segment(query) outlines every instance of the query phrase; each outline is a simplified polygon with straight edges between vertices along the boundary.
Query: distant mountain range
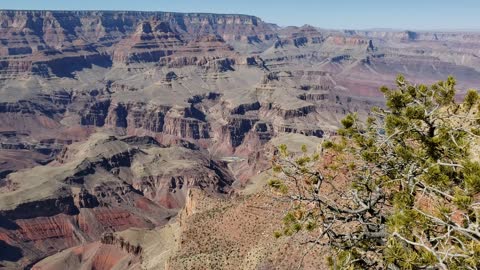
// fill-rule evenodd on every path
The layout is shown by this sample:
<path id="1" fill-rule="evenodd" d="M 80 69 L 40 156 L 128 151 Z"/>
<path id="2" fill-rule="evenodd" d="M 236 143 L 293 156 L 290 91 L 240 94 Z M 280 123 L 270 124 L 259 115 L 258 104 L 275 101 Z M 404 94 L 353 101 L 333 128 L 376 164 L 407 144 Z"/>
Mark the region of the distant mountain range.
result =
<path id="1" fill-rule="evenodd" d="M 317 145 L 322 137 L 335 133 L 340 119 L 350 112 L 356 112 L 364 119 L 373 105 L 381 105 L 380 86 L 394 84 L 395 75 L 401 73 L 414 82 L 433 83 L 450 75 L 456 76 L 461 91 L 480 86 L 480 33 L 473 31 L 406 31 L 379 29 L 363 30 L 326 30 L 307 25 L 300 27 L 280 27 L 253 16 L 192 13 L 117 11 L 37 11 L 1 10 L 0 15 L 0 251 L 0 268 L 73 269 L 89 266 L 99 269 L 135 269 L 141 266 L 148 269 L 193 269 L 205 261 L 211 262 L 212 269 L 267 269 L 280 265 L 287 269 L 299 257 L 294 254 L 285 257 L 266 236 L 281 217 L 262 208 L 267 203 L 260 186 L 244 196 L 244 188 L 270 167 L 269 156 L 279 142 Z M 238 236 L 246 229 L 256 231 L 251 238 Z M 160 247 L 149 241 L 154 236 L 166 244 Z M 215 251 L 206 242 L 226 248 Z M 259 219 L 259 227 L 251 226 L 251 221 Z M 165 251 L 168 257 L 155 256 Z M 312 270 L 320 267 L 312 262 Z M 232 261 L 224 259 L 236 255 Z"/>

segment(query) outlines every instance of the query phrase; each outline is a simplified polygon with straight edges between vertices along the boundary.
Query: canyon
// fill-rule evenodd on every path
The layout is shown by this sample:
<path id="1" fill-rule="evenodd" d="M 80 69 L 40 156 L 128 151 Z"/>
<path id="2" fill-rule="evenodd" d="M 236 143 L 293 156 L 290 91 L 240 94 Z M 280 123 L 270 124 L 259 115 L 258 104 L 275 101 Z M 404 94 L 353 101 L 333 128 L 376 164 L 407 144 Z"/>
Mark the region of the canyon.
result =
<path id="1" fill-rule="evenodd" d="M 458 79 L 461 92 L 480 86 L 480 32 L 428 32 L 373 30 L 328 30 L 306 25 L 299 27 L 280 27 L 249 15 L 123 11 L 28 11 L 0 10 L 0 269 L 257 269 L 292 268 L 302 255 L 300 246 L 273 238 L 272 234 L 281 217 L 282 203 L 269 201 L 265 186 L 271 155 L 280 143 L 286 143 L 298 150 L 303 143 L 315 150 L 324 137 L 335 134 L 340 120 L 348 113 L 355 112 L 362 118 L 368 117 L 371 107 L 382 105 L 381 85 L 392 85 L 398 73 L 404 74 L 410 81 L 432 83 L 452 75 Z M 323 266 L 314 261 L 305 261 L 306 269 L 317 269 Z"/>

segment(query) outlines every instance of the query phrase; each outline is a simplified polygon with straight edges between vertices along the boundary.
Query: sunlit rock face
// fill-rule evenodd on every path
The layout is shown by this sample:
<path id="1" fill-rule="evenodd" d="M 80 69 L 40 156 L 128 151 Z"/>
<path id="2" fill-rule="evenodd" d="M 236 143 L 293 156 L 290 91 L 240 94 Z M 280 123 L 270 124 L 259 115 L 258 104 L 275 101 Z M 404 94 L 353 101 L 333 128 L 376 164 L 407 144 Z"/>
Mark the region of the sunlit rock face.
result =
<path id="1" fill-rule="evenodd" d="M 19 265 L 24 265 L 60 250 L 98 239 L 104 232 L 122 230 L 132 227 L 143 228 L 153 228 L 164 224 L 184 207 L 188 191 L 192 186 L 211 194 L 230 194 L 234 179 L 223 162 L 210 159 L 204 151 L 190 149 L 180 146 L 167 147 L 160 144 L 152 137 L 116 137 L 97 133 L 85 142 L 73 144 L 59 153 L 56 160 L 45 166 L 41 166 L 8 175 L 5 183 L 0 189 L 3 193 L 0 197 L 0 240 L 13 250 L 15 246 L 21 249 L 22 255 L 18 260 Z"/>
<path id="2" fill-rule="evenodd" d="M 147 229 L 163 225 L 187 205 L 188 213 L 195 204 L 187 197 L 193 187 L 213 196 L 234 196 L 251 178 L 267 169 L 274 141 L 294 135 L 300 142 L 321 138 L 336 131 L 340 119 L 353 111 L 364 119 L 372 106 L 382 104 L 378 86 L 391 84 L 400 72 L 412 81 L 432 83 L 449 75 L 457 76 L 460 91 L 480 85 L 480 34 L 400 31 L 330 31 L 306 25 L 301 27 L 278 27 L 251 15 L 189 14 L 160 12 L 72 11 L 0 11 L 0 192 L 0 249 L 8 251 L 8 256 L 0 252 L 0 265 L 14 269 L 28 266 L 40 259 L 68 248 L 61 257 L 70 260 L 80 253 L 89 252 L 100 255 L 71 263 L 72 267 L 88 264 L 100 269 L 140 263 L 139 252 L 130 241 L 125 249 L 119 237 L 103 234 L 135 227 Z M 83 251 L 72 247 L 86 245 Z"/>

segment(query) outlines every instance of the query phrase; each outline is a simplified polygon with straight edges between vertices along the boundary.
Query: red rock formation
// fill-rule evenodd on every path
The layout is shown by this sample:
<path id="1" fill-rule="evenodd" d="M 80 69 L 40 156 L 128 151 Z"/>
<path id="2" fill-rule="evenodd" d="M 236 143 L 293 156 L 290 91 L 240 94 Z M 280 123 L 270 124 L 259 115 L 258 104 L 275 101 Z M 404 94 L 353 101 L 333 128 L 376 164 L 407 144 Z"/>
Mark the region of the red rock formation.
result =
<path id="1" fill-rule="evenodd" d="M 480 85 L 479 34 L 396 31 L 328 31 L 309 26 L 279 28 L 252 16 L 153 12 L 87 11 L 0 11 L 0 193 L 0 246 L 14 255 L 9 260 L 20 267 L 65 248 L 97 240 L 106 231 L 122 230 L 133 226 L 150 228 L 162 224 L 184 205 L 190 187 L 198 187 L 212 194 L 229 194 L 235 179 L 240 187 L 251 177 L 267 167 L 264 147 L 272 139 L 285 133 L 297 133 L 319 137 L 334 131 L 345 114 L 356 111 L 363 118 L 377 101 L 379 85 L 390 84 L 397 73 L 403 73 L 413 81 L 433 82 L 452 74 L 458 77 L 461 89 Z M 101 270 L 127 262 L 119 258 L 127 256 L 135 265 L 137 255 L 128 253 L 136 248 L 121 241 L 109 240 L 112 244 L 93 245 L 84 252 L 102 253 L 88 258 L 82 250 L 69 250 L 67 255 L 74 268 L 84 263 Z M 97 131 L 127 138 L 106 137 L 97 141 Z M 91 140 L 83 147 L 78 144 L 91 136 Z"/>
<path id="2" fill-rule="evenodd" d="M 22 267 L 39 259 L 65 249 L 99 239 L 104 232 L 125 230 L 132 227 L 149 228 L 165 224 L 185 203 L 185 197 L 190 187 L 197 187 L 211 194 L 230 192 L 233 179 L 223 163 L 210 160 L 203 152 L 180 147 L 168 148 L 160 144 L 150 137 L 127 137 L 120 139 L 110 136 L 96 134 L 87 142 L 74 144 L 59 154 L 57 161 L 43 167 L 36 167 L 31 170 L 8 175 L 6 185 L 0 188 L 0 241 L 20 250 L 22 255 L 15 264 Z M 127 246 L 126 251 L 131 253 L 136 248 Z"/>
<path id="3" fill-rule="evenodd" d="M 230 51 L 229 47 L 225 45 L 224 40 L 230 41 L 239 40 L 245 41 L 254 39 L 260 42 L 271 38 L 275 35 L 270 27 L 259 19 L 252 16 L 166 13 L 160 12 L 78 12 L 48 11 L 0 11 L 0 34 L 5 42 L 0 46 L 0 78 L 11 78 L 23 74 L 37 74 L 46 76 L 50 72 L 62 76 L 71 76 L 71 72 L 89 66 L 93 63 L 103 66 L 110 66 L 114 63 L 157 62 L 164 58 L 174 62 L 176 57 L 170 58 L 174 54 L 200 54 L 209 53 L 217 49 Z M 76 64 L 65 69 L 65 61 Z M 197 61 L 186 61 L 185 64 L 197 64 Z M 210 36 L 210 32 L 217 35 Z"/>

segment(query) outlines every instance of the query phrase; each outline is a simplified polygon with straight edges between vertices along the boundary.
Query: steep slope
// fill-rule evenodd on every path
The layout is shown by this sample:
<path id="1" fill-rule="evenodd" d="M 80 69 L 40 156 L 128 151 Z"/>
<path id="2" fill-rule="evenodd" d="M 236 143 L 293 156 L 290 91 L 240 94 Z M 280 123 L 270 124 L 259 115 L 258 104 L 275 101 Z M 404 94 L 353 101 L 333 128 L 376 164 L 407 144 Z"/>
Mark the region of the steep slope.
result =
<path id="1" fill-rule="evenodd" d="M 328 251 L 320 247 L 301 243 L 313 240 L 305 235 L 296 235 L 294 239 L 276 239 L 273 234 L 281 222 L 284 210 L 288 209 L 288 205 L 272 201 L 268 192 L 264 190 L 251 195 L 225 200 L 213 198 L 193 188 L 189 194 L 186 207 L 176 222 L 153 230 L 135 228 L 112 234 L 105 234 L 99 242 L 69 249 L 41 261 L 32 267 L 36 270 L 47 270 L 63 269 L 66 265 L 78 269 L 88 269 L 93 265 L 99 269 L 237 269 L 295 269 L 301 266 L 301 269 L 326 269 L 326 261 L 317 255 L 328 256 Z M 95 263 L 95 261 L 109 262 L 108 268 Z"/>
<path id="2" fill-rule="evenodd" d="M 217 267 L 222 268 L 270 269 L 277 266 L 293 268 L 298 252 L 280 250 L 290 244 L 273 242 L 269 234 L 281 215 L 269 210 L 268 199 L 256 193 L 262 186 L 260 174 L 270 166 L 268 157 L 273 145 L 282 142 L 306 143 L 314 147 L 325 134 L 335 133 L 340 119 L 350 112 L 357 112 L 362 119 L 367 116 L 371 107 L 380 104 L 379 86 L 392 83 L 397 73 L 404 73 L 410 80 L 431 83 L 452 74 L 459 79 L 461 90 L 480 86 L 480 34 L 400 31 L 332 31 L 309 26 L 281 28 L 248 15 L 112 11 L 18 11 L 0 10 L 0 193 L 0 267 L 26 267 L 42 258 L 64 250 L 36 265 L 37 269 L 89 268 L 104 269 L 167 266 L 171 269 Z M 218 199 L 236 188 L 243 196 L 232 200 Z M 184 212 L 177 222 L 162 228 L 181 208 Z M 190 205 L 205 202 L 195 214 Z M 306 261 L 313 270 L 321 266 Z M 208 245 L 211 240 L 221 249 Z M 192 187 L 203 191 L 190 193 Z"/>
<path id="3" fill-rule="evenodd" d="M 189 190 L 184 208 L 176 218 L 171 220 L 166 226 L 149 229 L 132 228 L 124 231 L 104 234 L 99 242 L 69 249 L 45 259 L 34 265 L 33 269 L 40 270 L 62 269 L 66 265 L 80 269 L 94 265 L 94 261 L 111 262 L 112 269 L 181 269 L 295 269 L 301 266 L 301 269 L 325 269 L 325 262 L 317 254 L 329 255 L 327 251 L 318 246 L 312 246 L 305 244 L 311 236 L 296 234 L 293 239 L 276 239 L 273 234 L 280 226 L 284 212 L 291 206 L 279 200 L 272 200 L 272 196 L 266 185 L 270 172 L 266 170 L 257 176 L 234 197 L 222 198 L 194 188 Z M 268 146 L 269 150 L 265 157 L 271 155 L 275 145 L 286 143 L 292 151 L 300 151 L 302 143 L 308 145 L 310 151 L 314 151 L 322 141 L 318 138 L 295 134 L 290 134 L 273 140 Z M 97 269 L 108 269 L 96 264 Z M 115 250 L 107 254 L 103 250 Z"/>
<path id="4" fill-rule="evenodd" d="M 148 62 L 157 61 L 162 57 L 173 54 L 196 38 L 211 34 L 218 35 L 223 39 L 231 41 L 261 42 L 275 36 L 269 26 L 256 17 L 239 15 L 187 14 L 159 12 L 120 12 L 98 11 L 7 11 L 0 11 L 2 44 L 0 46 L 0 78 L 11 78 L 31 74 L 36 74 L 42 76 L 73 76 L 72 72 L 96 65 L 104 67 L 111 67 L 114 62 L 126 63 L 135 62 Z"/>
<path id="5" fill-rule="evenodd" d="M 376 88 L 383 84 L 389 85 L 396 74 L 402 73 L 413 81 L 434 82 L 448 75 L 455 75 L 462 84 L 461 88 L 477 87 L 480 83 L 478 78 L 479 66 L 480 33 L 458 33 L 398 31 L 331 31 L 315 28 L 307 25 L 302 27 L 288 27 L 281 30 L 279 34 L 279 41 L 272 47 L 262 53 L 262 57 L 270 69 L 281 70 L 291 70 L 293 66 L 301 69 L 312 66 L 317 70 L 329 72 L 337 83 L 348 89 L 353 95 L 373 96 L 378 95 Z"/>
<path id="6" fill-rule="evenodd" d="M 165 147 L 159 144 L 151 137 L 128 137 L 122 138 L 96 133 L 87 142 L 74 144 L 60 154 L 55 162 L 8 175 L 5 184 L 0 187 L 0 239 L 8 251 L 18 249 L 21 254 L 20 258 L 1 258 L 1 261 L 13 261 L 14 265 L 23 266 L 45 256 L 69 247 L 96 240 L 106 231 L 124 230 L 131 227 L 150 228 L 164 224 L 184 206 L 187 192 L 192 187 L 197 187 L 212 195 L 229 193 L 233 178 L 223 164 L 209 159 L 205 153 L 180 146 Z"/>
<path id="7" fill-rule="evenodd" d="M 462 89 L 480 85 L 479 33 L 470 33 L 351 31 L 329 31 L 310 26 L 281 28 L 264 22 L 257 17 L 244 15 L 190 14 L 159 12 L 69 11 L 4 11 L 0 12 L 0 147 L 10 156 L 19 156 L 26 150 L 37 157 L 32 161 L 14 165 L 9 158 L 0 164 L 0 178 L 19 169 L 48 162 L 66 144 L 83 140 L 98 130 L 107 130 L 119 135 L 150 135 L 167 145 L 186 140 L 219 156 L 239 156 L 246 158 L 273 137 L 286 133 L 301 133 L 320 137 L 325 133 L 334 131 L 339 120 L 348 112 L 357 112 L 365 117 L 369 108 L 377 103 L 379 85 L 390 84 L 397 73 L 404 73 L 413 80 L 432 82 L 452 74 L 458 76 Z"/>

